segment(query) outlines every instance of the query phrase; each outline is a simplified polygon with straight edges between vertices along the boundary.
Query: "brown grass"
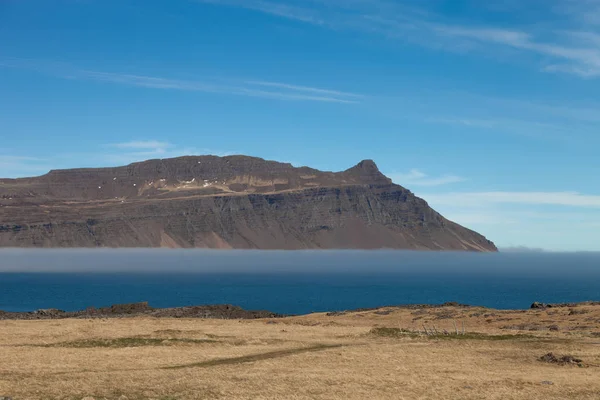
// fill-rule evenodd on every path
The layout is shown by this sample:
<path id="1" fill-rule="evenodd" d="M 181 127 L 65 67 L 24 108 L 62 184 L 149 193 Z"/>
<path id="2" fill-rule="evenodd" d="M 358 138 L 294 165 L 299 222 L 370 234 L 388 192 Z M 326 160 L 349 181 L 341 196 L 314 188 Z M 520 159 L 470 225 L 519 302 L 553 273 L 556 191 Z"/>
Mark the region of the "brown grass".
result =
<path id="1" fill-rule="evenodd" d="M 222 365 L 227 365 L 247 363 L 282 357 L 309 352 L 320 351 L 335 348 L 342 347 L 342 345 L 328 345 L 318 344 L 313 346 L 283 350 L 273 351 L 230 358 L 221 358 L 194 363 L 163 367 L 167 369 L 195 368 L 200 367 L 212 367 Z"/>
<path id="2" fill-rule="evenodd" d="M 320 314 L 273 320 L 220 320 L 140 318 L 96 320 L 0 321 L 0 396 L 11 396 L 16 400 L 66 399 L 79 400 L 87 396 L 97 399 L 182 399 L 546 399 L 551 398 L 600 399 L 600 340 L 593 335 L 600 330 L 600 306 L 584 306 L 571 313 L 569 309 L 502 311 L 479 308 L 384 309 L 333 315 Z M 539 360 L 549 353 L 572 356 L 582 363 L 552 363 Z M 438 335 L 424 335 L 423 326 L 437 329 Z M 461 330 L 464 321 L 466 335 L 455 335 L 454 321 Z M 554 325 L 561 328 L 557 330 L 547 328 Z"/>

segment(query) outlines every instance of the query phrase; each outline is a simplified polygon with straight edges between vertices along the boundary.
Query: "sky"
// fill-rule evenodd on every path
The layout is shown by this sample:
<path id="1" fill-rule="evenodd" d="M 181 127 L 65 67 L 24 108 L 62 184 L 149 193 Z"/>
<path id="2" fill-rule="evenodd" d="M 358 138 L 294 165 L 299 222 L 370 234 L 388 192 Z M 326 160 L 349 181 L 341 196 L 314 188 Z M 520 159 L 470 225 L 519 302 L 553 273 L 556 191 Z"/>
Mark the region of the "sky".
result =
<path id="1" fill-rule="evenodd" d="M 502 248 L 522 247 L 560 251 L 600 251 L 600 0 L 198 0 L 56 0 L 0 0 L 0 177 L 19 177 L 45 174 L 49 169 L 122 165 L 147 159 L 196 154 L 243 154 L 335 171 L 347 169 L 363 159 L 374 159 L 381 171 L 425 200 L 443 215 L 485 235 Z"/>

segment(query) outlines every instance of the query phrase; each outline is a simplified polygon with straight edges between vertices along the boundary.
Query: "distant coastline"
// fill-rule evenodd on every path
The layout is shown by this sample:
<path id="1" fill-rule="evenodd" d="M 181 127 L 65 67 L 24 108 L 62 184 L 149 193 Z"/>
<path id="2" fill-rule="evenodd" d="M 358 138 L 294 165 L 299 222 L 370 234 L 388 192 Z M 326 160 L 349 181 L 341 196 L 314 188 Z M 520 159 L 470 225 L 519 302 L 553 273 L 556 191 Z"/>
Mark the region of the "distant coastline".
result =
<path id="1" fill-rule="evenodd" d="M 254 319 L 273 318 L 282 318 L 302 315 L 289 315 L 276 313 L 264 310 L 246 310 L 241 307 L 229 304 L 188 306 L 184 307 L 160 308 L 153 307 L 147 302 L 137 302 L 139 303 L 117 304 L 107 307 L 89 307 L 82 310 L 70 312 L 52 308 L 23 312 L 7 312 L 0 310 L 0 320 L 35 320 L 81 318 L 123 318 L 134 317 L 173 318 Z M 350 310 L 324 312 L 329 316 L 336 316 L 354 313 L 387 309 L 406 309 L 413 310 L 443 308 L 488 308 L 483 306 L 461 304 L 456 302 L 448 302 L 440 304 L 414 304 L 394 305 L 371 308 L 361 308 Z M 571 308 L 583 306 L 600 306 L 600 301 L 590 301 L 571 303 L 550 303 L 534 302 L 528 309 L 550 309 Z"/>

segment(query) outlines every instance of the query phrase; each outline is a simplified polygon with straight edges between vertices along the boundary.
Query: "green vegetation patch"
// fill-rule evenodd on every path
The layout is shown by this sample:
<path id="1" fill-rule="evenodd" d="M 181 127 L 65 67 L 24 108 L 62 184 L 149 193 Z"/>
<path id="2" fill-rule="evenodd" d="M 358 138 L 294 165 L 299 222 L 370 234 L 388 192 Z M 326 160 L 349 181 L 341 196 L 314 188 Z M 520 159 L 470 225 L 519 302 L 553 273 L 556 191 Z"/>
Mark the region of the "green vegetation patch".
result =
<path id="1" fill-rule="evenodd" d="M 221 358 L 194 363 L 172 366 L 165 367 L 162 369 L 202 368 L 225 365 L 233 365 L 283 357 L 304 353 L 321 351 L 329 349 L 343 347 L 339 344 L 319 344 L 314 346 L 292 349 L 281 350 L 230 358 Z"/>
<path id="2" fill-rule="evenodd" d="M 216 342 L 216 340 L 208 339 L 200 339 L 178 338 L 171 339 L 157 338 L 123 337 L 125 338 L 101 339 L 88 339 L 52 344 L 44 346 L 45 347 L 87 348 L 121 348 L 132 347 L 155 346 L 165 346 L 178 344 L 182 343 L 187 344 L 196 344 Z"/>
<path id="3" fill-rule="evenodd" d="M 417 337 L 421 335 L 416 332 L 404 329 L 397 328 L 381 327 L 376 327 L 371 329 L 370 333 L 373 335 L 383 337 L 399 338 L 402 337 Z"/>
<path id="4" fill-rule="evenodd" d="M 470 332 L 455 334 L 456 333 L 448 334 L 433 334 L 427 335 L 417 332 L 399 328 L 378 327 L 371 329 L 370 334 L 381 337 L 399 338 L 410 337 L 422 337 L 430 339 L 459 340 L 513 340 L 532 339 L 536 338 L 535 336 L 523 334 L 492 335 Z"/>
<path id="5" fill-rule="evenodd" d="M 471 332 L 467 332 L 464 334 L 459 334 L 445 335 L 441 334 L 430 336 L 430 338 L 440 339 L 457 340 L 487 340 L 496 341 L 515 340 L 540 339 L 532 335 L 524 334 L 518 334 L 496 335 L 490 335 L 479 333 Z"/>

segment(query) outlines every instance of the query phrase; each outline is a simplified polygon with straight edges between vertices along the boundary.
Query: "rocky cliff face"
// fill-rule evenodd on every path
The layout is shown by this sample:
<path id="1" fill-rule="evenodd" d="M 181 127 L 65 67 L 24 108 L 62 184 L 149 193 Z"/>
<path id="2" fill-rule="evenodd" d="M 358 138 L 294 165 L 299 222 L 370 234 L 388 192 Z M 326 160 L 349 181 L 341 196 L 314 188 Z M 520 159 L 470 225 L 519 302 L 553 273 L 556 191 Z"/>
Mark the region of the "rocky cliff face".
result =
<path id="1" fill-rule="evenodd" d="M 118 168 L 54 170 L 41 177 L 20 179 L 0 179 L 0 247 L 137 247 L 277 249 L 346 248 L 373 249 L 378 248 L 443 250 L 496 251 L 494 244 L 479 234 L 447 220 L 428 206 L 426 202 L 381 174 L 373 161 L 366 160 L 343 172 L 333 173 L 245 156 L 216 157 L 212 156 L 193 156 L 161 160 L 151 160 Z"/>

